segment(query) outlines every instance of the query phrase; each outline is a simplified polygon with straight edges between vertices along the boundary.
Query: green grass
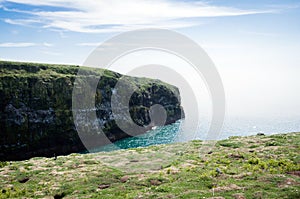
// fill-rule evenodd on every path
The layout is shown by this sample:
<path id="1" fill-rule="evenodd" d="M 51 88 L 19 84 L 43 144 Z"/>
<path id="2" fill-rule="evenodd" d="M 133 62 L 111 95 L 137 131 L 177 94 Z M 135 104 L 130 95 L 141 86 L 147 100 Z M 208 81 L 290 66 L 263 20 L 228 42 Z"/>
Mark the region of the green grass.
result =
<path id="1" fill-rule="evenodd" d="M 1 168 L 7 165 L 7 162 L 0 161 L 0 168 Z"/>
<path id="2" fill-rule="evenodd" d="M 112 71 L 99 68 L 94 68 L 86 66 L 70 65 L 47 64 L 43 63 L 18 62 L 7 61 L 0 61 L 0 77 L 13 77 L 17 78 L 26 77 L 37 77 L 47 79 L 55 77 L 75 77 L 78 73 L 80 68 L 80 74 L 85 76 L 88 75 L 92 75 L 99 76 L 99 75 L 111 78 L 118 78 L 122 76 L 121 74 Z M 171 85 L 158 80 L 151 79 L 147 78 L 140 78 L 124 76 L 122 77 L 129 78 L 132 83 L 136 85 L 138 84 L 142 90 L 149 88 L 149 84 L 157 83 L 163 85 L 167 88 L 174 92 L 178 92 L 176 88 Z"/>
<path id="3" fill-rule="evenodd" d="M 201 154 L 202 141 L 193 141 L 186 143 L 182 143 L 116 151 L 106 153 L 82 154 L 72 154 L 68 156 L 59 156 L 57 160 L 49 158 L 33 158 L 27 161 L 13 162 L 1 164 L 0 173 L 0 198 L 43 198 L 47 196 L 57 198 L 160 198 L 207 198 L 221 196 L 225 198 L 234 198 L 234 194 L 240 194 L 247 198 L 287 198 L 296 199 L 300 198 L 300 177 L 289 173 L 295 171 L 300 171 L 300 133 L 290 133 L 290 134 L 266 136 L 234 137 L 217 142 L 216 146 L 207 154 Z M 28 181 L 22 182 L 27 177 Z M 278 144 L 268 144 L 273 142 Z"/>
<path id="4" fill-rule="evenodd" d="M 229 140 L 225 140 L 218 142 L 219 147 L 220 146 L 234 148 L 238 148 L 242 146 L 242 143 L 240 142 L 236 142 Z"/>

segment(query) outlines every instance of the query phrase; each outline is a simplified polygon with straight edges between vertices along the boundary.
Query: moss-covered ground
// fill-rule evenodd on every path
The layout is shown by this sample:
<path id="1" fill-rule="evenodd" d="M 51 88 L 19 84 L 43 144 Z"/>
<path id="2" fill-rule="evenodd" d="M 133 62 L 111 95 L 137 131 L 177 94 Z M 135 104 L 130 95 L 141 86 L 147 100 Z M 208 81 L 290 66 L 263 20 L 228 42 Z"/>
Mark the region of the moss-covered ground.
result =
<path id="1" fill-rule="evenodd" d="M 207 152 L 201 152 L 203 148 L 203 141 L 193 141 L 186 143 L 181 143 L 107 152 L 88 154 L 72 154 L 68 156 L 60 156 L 56 158 L 33 158 L 27 161 L 13 162 L 1 162 L 0 167 L 0 198 L 128 198 L 234 198 L 289 198 L 300 199 L 300 133 L 291 133 L 266 136 L 233 137 L 217 142 L 215 146 Z"/>

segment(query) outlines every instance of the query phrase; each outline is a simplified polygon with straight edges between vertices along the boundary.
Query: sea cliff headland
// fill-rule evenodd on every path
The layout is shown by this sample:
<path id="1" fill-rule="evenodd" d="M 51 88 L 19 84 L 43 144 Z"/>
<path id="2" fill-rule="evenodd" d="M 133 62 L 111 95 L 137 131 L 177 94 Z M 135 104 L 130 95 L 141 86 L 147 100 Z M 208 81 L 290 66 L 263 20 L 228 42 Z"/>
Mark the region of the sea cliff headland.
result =
<path id="1" fill-rule="evenodd" d="M 51 157 L 55 155 L 64 155 L 85 150 L 85 146 L 82 143 L 77 133 L 72 112 L 72 92 L 74 87 L 78 90 L 84 91 L 86 88 L 75 85 L 75 79 L 77 78 L 88 83 L 88 79 L 92 78 L 96 79 L 100 77 L 95 93 L 91 93 L 92 97 L 83 94 L 82 98 L 89 97 L 95 100 L 95 105 L 97 117 L 97 122 L 102 129 L 106 137 L 112 142 L 131 136 L 119 128 L 115 121 L 115 117 L 122 117 L 122 115 L 112 115 L 111 100 L 112 93 L 117 82 L 125 76 L 108 70 L 85 67 L 79 67 L 83 73 L 78 74 L 79 66 L 43 64 L 0 61 L 0 160 L 24 160 L 29 158 L 38 156 Z M 182 118 L 182 111 L 180 100 L 179 92 L 177 88 L 158 80 L 144 78 L 130 77 L 126 76 L 126 87 L 134 86 L 138 88 L 131 97 L 129 103 L 129 108 L 131 118 L 137 125 L 144 126 L 150 124 L 150 109 L 153 104 L 159 104 L 165 108 L 167 116 L 166 124 L 172 123 Z"/>

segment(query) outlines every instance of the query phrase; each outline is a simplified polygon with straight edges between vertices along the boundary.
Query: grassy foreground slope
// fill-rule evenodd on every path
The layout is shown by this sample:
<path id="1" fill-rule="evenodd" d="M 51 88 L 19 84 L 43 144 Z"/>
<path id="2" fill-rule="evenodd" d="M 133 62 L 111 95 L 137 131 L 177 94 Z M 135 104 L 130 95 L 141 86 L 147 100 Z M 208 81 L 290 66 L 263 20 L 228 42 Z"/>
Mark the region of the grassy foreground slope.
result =
<path id="1" fill-rule="evenodd" d="M 292 133 L 267 136 L 233 137 L 218 142 L 210 152 L 200 155 L 201 148 L 203 142 L 197 141 L 124 150 L 105 153 L 83 154 L 72 154 L 68 156 L 59 156 L 56 160 L 52 158 L 33 158 L 26 161 L 1 163 L 0 171 L 0 198 L 87 198 L 220 198 L 296 198 L 300 198 L 300 133 Z M 170 161 L 161 161 L 166 159 Z"/>

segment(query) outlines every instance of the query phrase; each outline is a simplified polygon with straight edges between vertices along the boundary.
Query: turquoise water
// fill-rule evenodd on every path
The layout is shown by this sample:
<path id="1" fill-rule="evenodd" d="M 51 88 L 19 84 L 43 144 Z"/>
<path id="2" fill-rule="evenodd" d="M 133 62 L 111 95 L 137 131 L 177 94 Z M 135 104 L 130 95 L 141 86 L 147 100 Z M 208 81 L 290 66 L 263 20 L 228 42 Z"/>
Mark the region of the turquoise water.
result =
<path id="1" fill-rule="evenodd" d="M 148 131 L 147 133 L 135 137 L 131 137 L 116 141 L 114 144 L 110 144 L 91 151 L 89 152 L 109 151 L 121 149 L 135 148 L 140 147 L 144 147 L 152 145 L 161 144 L 165 144 L 174 142 L 178 132 L 179 132 L 179 129 L 181 121 L 180 120 L 176 122 L 176 123 L 160 127 L 157 127 L 156 129 Z"/>
<path id="2" fill-rule="evenodd" d="M 219 137 L 219 139 L 225 139 L 231 136 L 242 136 L 255 135 L 258 133 L 272 134 L 281 133 L 296 132 L 300 132 L 300 117 L 286 118 L 240 118 L 236 118 L 232 117 L 225 120 L 224 126 L 222 132 Z M 140 147 L 144 147 L 152 145 L 172 143 L 176 140 L 177 141 L 181 141 L 179 135 L 178 137 L 180 126 L 182 119 L 173 124 L 161 127 L 158 127 L 154 130 L 149 131 L 145 134 L 135 137 L 126 138 L 118 141 L 113 144 L 107 145 L 103 147 L 98 148 L 89 152 L 109 151 L 121 149 L 133 148 Z M 192 139 L 198 139 L 205 140 L 209 125 L 208 120 L 203 119 L 201 131 L 197 132 Z"/>

